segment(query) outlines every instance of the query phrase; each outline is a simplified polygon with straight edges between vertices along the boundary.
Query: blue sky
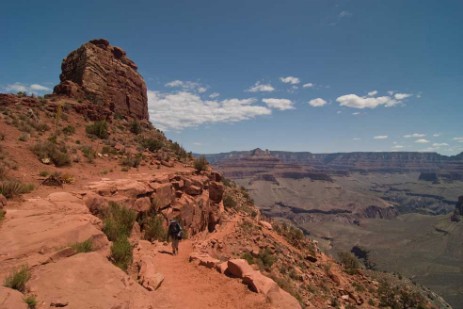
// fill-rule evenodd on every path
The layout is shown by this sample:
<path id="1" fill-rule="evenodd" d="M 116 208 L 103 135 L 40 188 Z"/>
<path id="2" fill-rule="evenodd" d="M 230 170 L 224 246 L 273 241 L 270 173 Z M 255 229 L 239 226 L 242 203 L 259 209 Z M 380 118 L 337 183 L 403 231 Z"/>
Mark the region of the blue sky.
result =
<path id="1" fill-rule="evenodd" d="M 90 39 L 103 37 L 126 50 L 129 57 L 136 62 L 149 90 L 151 121 L 169 137 L 193 152 L 209 153 L 260 148 L 275 150 L 326 152 L 367 151 L 435 151 L 449 156 L 463 151 L 463 106 L 461 99 L 463 80 L 463 1 L 392 0 L 336 1 L 332 0 L 264 1 L 72 1 L 16 1 L 2 4 L 0 15 L 1 42 L 0 55 L 0 91 L 5 92 L 25 91 L 46 94 L 59 80 L 61 59 Z"/>

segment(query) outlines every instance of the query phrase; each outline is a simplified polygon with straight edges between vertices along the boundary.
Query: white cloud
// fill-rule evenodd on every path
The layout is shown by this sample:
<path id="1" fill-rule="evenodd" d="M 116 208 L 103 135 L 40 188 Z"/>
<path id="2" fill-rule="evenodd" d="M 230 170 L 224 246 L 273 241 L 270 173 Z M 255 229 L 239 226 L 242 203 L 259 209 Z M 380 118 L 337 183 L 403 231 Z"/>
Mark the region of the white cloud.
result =
<path id="1" fill-rule="evenodd" d="M 280 110 L 285 110 L 294 109 L 294 107 L 292 101 L 287 99 L 267 98 L 261 100 L 268 106 L 268 107 Z"/>
<path id="2" fill-rule="evenodd" d="M 405 138 L 421 138 L 426 137 L 426 134 L 416 133 L 412 133 L 414 134 L 409 134 L 402 136 Z"/>
<path id="3" fill-rule="evenodd" d="M 368 96 L 376 96 L 378 93 L 378 91 L 374 90 L 370 92 L 368 92 Z"/>
<path id="4" fill-rule="evenodd" d="M 256 105 L 257 100 L 253 98 L 241 99 L 236 98 L 221 100 L 204 100 L 198 95 L 194 93 L 182 91 L 177 93 L 164 93 L 148 90 L 148 98 L 150 119 L 156 127 L 162 130 L 181 130 L 190 127 L 195 127 L 203 124 L 224 122 L 228 123 L 251 119 L 259 116 L 270 115 L 272 111 L 267 107 Z"/>
<path id="5" fill-rule="evenodd" d="M 355 116 L 360 115 L 360 112 L 354 112 L 351 114 Z"/>
<path id="6" fill-rule="evenodd" d="M 405 147 L 401 145 L 395 145 L 391 148 L 395 150 L 402 149 Z"/>
<path id="7" fill-rule="evenodd" d="M 463 143 L 463 137 L 455 137 L 452 139 L 458 142 Z"/>
<path id="8" fill-rule="evenodd" d="M 421 139 L 419 139 L 414 142 L 417 143 L 424 144 L 429 143 L 429 141 L 423 138 Z"/>
<path id="9" fill-rule="evenodd" d="M 435 133 L 434 132 L 433 137 L 439 137 L 442 135 L 439 133 Z"/>
<path id="10" fill-rule="evenodd" d="M 220 95 L 220 93 L 216 92 L 214 92 L 210 94 L 209 97 L 209 98 L 213 99 L 219 97 Z"/>
<path id="11" fill-rule="evenodd" d="M 403 100 L 413 95 L 409 94 L 403 93 L 395 93 L 394 96 L 395 99 L 401 101 L 399 100 Z"/>
<path id="12" fill-rule="evenodd" d="M 353 140 L 356 141 L 360 141 L 361 139 L 362 138 L 354 137 Z"/>
<path id="13" fill-rule="evenodd" d="M 312 83 L 306 83 L 301 86 L 304 88 L 310 88 L 314 87 L 314 84 Z"/>
<path id="14" fill-rule="evenodd" d="M 338 16 L 341 18 L 347 17 L 351 17 L 352 15 L 353 14 L 348 11 L 342 11 Z"/>
<path id="15" fill-rule="evenodd" d="M 449 144 L 445 143 L 433 143 L 432 146 L 437 148 L 442 147 L 449 146 Z"/>
<path id="16" fill-rule="evenodd" d="M 13 84 L 9 84 L 2 88 L 5 90 L 3 91 L 15 93 L 19 92 L 23 92 L 31 94 L 38 94 L 51 91 L 51 89 L 45 86 L 38 84 L 33 84 L 29 85 L 17 82 Z"/>
<path id="17" fill-rule="evenodd" d="M 327 104 L 327 101 L 323 100 L 325 99 L 319 98 L 315 98 L 317 99 L 313 99 L 308 102 L 308 104 L 312 106 L 313 107 L 321 107 Z"/>
<path id="18" fill-rule="evenodd" d="M 194 91 L 199 93 L 203 93 L 207 91 L 207 87 L 201 84 L 196 82 L 188 81 L 175 80 L 165 84 L 165 87 L 174 88 L 181 88 L 181 90 L 186 91 Z"/>
<path id="19" fill-rule="evenodd" d="M 51 91 L 51 89 L 42 85 L 38 84 L 31 84 L 30 87 L 31 90 L 38 91 Z"/>
<path id="20" fill-rule="evenodd" d="M 379 136 L 374 136 L 374 139 L 379 140 L 388 139 L 388 135 L 377 135 Z"/>
<path id="21" fill-rule="evenodd" d="M 381 96 L 377 97 L 373 96 L 359 96 L 355 94 L 349 94 L 338 97 L 336 100 L 341 106 L 343 106 L 360 109 L 368 108 L 372 109 L 382 105 L 386 107 L 391 107 L 402 103 L 402 100 L 406 98 L 411 95 L 400 93 L 396 93 L 389 96 Z M 373 91 L 369 93 L 373 93 Z"/>
<path id="22" fill-rule="evenodd" d="M 280 79 L 283 83 L 295 85 L 300 83 L 300 79 L 296 77 L 292 76 L 288 76 L 286 77 L 280 77 Z"/>
<path id="23" fill-rule="evenodd" d="M 260 82 L 256 82 L 254 86 L 253 86 L 246 90 L 249 92 L 272 92 L 275 90 L 273 86 L 270 84 L 261 84 Z"/>

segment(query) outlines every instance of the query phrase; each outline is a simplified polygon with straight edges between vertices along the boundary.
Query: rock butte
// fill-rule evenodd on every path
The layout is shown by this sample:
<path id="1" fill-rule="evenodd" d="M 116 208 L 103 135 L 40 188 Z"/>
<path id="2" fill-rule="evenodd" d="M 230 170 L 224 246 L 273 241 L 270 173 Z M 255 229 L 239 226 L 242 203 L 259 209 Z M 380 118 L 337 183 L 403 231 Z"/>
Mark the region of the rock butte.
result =
<path id="1" fill-rule="evenodd" d="M 87 99 L 96 104 L 102 104 L 116 114 L 131 116 L 140 119 L 148 119 L 147 90 L 144 80 L 138 72 L 136 64 L 126 56 L 126 52 L 118 47 L 110 45 L 108 41 L 104 39 L 95 39 L 84 44 L 78 49 L 71 52 L 63 61 L 61 66 L 62 72 L 60 76 L 60 84 L 54 88 L 54 93 L 69 96 L 78 99 Z"/>

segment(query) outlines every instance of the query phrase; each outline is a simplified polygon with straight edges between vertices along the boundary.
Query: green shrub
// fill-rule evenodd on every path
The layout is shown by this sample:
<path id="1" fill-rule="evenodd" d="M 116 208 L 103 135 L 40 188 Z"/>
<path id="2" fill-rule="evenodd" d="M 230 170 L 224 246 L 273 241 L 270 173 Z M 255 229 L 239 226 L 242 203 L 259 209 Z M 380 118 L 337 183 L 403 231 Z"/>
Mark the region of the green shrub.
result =
<path id="1" fill-rule="evenodd" d="M 134 134 L 138 134 L 142 132 L 142 127 L 139 121 L 137 120 L 132 120 L 130 124 L 130 132 L 132 132 Z"/>
<path id="2" fill-rule="evenodd" d="M 241 258 L 246 260 L 250 265 L 255 264 L 254 258 L 251 253 L 247 252 L 244 252 L 241 257 Z"/>
<path id="3" fill-rule="evenodd" d="M 104 217 L 103 224 L 103 231 L 107 236 L 109 240 L 114 241 L 120 238 L 125 238 L 129 236 L 131 232 L 136 217 L 136 213 L 131 210 L 121 206 L 118 203 L 110 202 L 109 208 L 106 213 Z"/>
<path id="4" fill-rule="evenodd" d="M 93 163 L 93 162 L 96 157 L 96 151 L 90 146 L 83 146 L 80 148 L 82 152 L 87 159 L 89 163 Z"/>
<path id="5" fill-rule="evenodd" d="M 75 132 L 75 128 L 71 125 L 67 125 L 69 126 L 64 127 L 62 130 L 64 134 L 69 136 L 70 135 L 74 134 Z"/>
<path id="6" fill-rule="evenodd" d="M 13 271 L 13 273 L 5 279 L 4 286 L 13 289 L 23 292 L 25 291 L 27 281 L 29 280 L 31 276 L 29 268 L 25 265 L 20 267 L 20 269 Z"/>
<path id="7" fill-rule="evenodd" d="M 235 208 L 237 207 L 237 203 L 233 197 L 227 194 L 226 194 L 223 199 L 223 204 L 226 209 Z"/>
<path id="8" fill-rule="evenodd" d="M 127 167 L 131 167 L 135 168 L 139 166 L 143 157 L 142 153 L 139 153 L 135 155 L 129 154 L 123 158 L 122 157 L 121 164 L 122 165 Z"/>
<path id="9" fill-rule="evenodd" d="M 268 248 L 264 248 L 266 249 L 261 250 L 257 258 L 258 264 L 261 267 L 267 270 L 269 270 L 276 260 L 276 258 Z"/>
<path id="10" fill-rule="evenodd" d="M 18 195 L 26 193 L 28 193 L 34 190 L 34 185 L 32 184 L 24 184 L 18 181 L 4 181 L 0 183 L 0 194 L 2 194 L 7 198 L 11 198 Z"/>
<path id="11" fill-rule="evenodd" d="M 126 237 L 122 237 L 113 242 L 113 243 L 111 247 L 111 256 L 113 260 L 115 265 L 122 269 L 122 270 L 127 271 L 128 267 L 132 261 L 133 256 L 132 253 L 132 248 L 130 244 L 130 243 Z"/>
<path id="12" fill-rule="evenodd" d="M 91 239 L 89 239 L 82 242 L 78 242 L 72 245 L 71 247 L 78 253 L 84 253 L 93 251 L 93 244 Z"/>
<path id="13" fill-rule="evenodd" d="M 28 140 L 30 136 L 29 134 L 24 133 L 20 135 L 18 139 L 20 141 L 24 142 Z"/>
<path id="14" fill-rule="evenodd" d="M 298 228 L 291 225 L 289 225 L 285 223 L 277 223 L 279 224 L 274 224 L 274 228 L 276 232 L 284 237 L 291 244 L 297 247 L 301 247 L 303 245 L 304 237 L 304 233 Z"/>
<path id="15" fill-rule="evenodd" d="M 49 159 L 53 162 L 55 166 L 60 167 L 72 164 L 71 163 L 71 160 L 67 153 L 67 149 L 64 145 L 60 147 L 52 142 L 49 141 L 45 142 L 40 142 L 36 144 L 32 147 L 32 151 L 40 160 Z"/>
<path id="16" fill-rule="evenodd" d="M 147 149 L 152 152 L 154 152 L 160 149 L 164 146 L 164 143 L 160 140 L 153 138 L 142 138 L 140 141 L 140 145 L 145 149 Z"/>
<path id="17" fill-rule="evenodd" d="M 27 304 L 29 309 L 35 309 L 37 305 L 37 301 L 35 296 L 34 295 L 30 295 L 24 298 L 24 302 Z"/>
<path id="18" fill-rule="evenodd" d="M 167 232 L 164 228 L 163 224 L 163 220 L 161 216 L 157 215 L 155 216 L 151 216 L 146 218 L 143 223 L 144 237 L 144 239 L 151 241 L 155 240 L 164 241 L 167 239 Z"/>
<path id="19" fill-rule="evenodd" d="M 97 121 L 90 125 L 86 126 L 86 132 L 87 134 L 95 136 L 101 139 L 106 139 L 109 135 L 108 129 L 108 125 L 106 121 L 102 120 L 103 121 Z"/>
<path id="20" fill-rule="evenodd" d="M 360 263 L 359 261 L 352 253 L 348 252 L 339 252 L 338 255 L 339 259 L 341 263 L 344 267 L 347 273 L 351 274 L 355 274 L 359 272 L 358 271 L 360 267 Z"/>
<path id="21" fill-rule="evenodd" d="M 197 172 L 205 171 L 207 167 L 208 163 L 205 157 L 206 156 L 200 156 L 200 157 L 194 160 L 194 167 Z"/>
<path id="22" fill-rule="evenodd" d="M 50 175 L 48 171 L 40 171 L 39 176 L 44 177 L 48 177 L 46 176 Z"/>

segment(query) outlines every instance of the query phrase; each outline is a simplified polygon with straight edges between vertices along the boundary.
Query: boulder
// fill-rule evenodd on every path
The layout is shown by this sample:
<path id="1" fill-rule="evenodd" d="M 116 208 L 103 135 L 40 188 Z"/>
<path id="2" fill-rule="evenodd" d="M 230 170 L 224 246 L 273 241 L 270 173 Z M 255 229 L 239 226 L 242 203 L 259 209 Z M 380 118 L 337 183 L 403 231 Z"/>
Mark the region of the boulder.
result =
<path id="1" fill-rule="evenodd" d="M 194 252 L 190 255 L 189 260 L 191 262 L 197 262 L 199 265 L 204 266 L 211 269 L 216 267 L 220 262 L 220 260 L 213 258 L 207 254 L 203 253 Z"/>
<path id="2" fill-rule="evenodd" d="M 106 200 L 101 196 L 92 192 L 89 192 L 85 194 L 84 198 L 84 202 L 91 213 L 95 215 L 101 214 L 105 212 L 108 208 L 108 204 Z"/>
<path id="3" fill-rule="evenodd" d="M 117 47 L 110 45 L 108 41 L 104 39 L 97 39 L 86 43 L 76 50 L 71 52 L 63 61 L 61 67 L 62 72 L 60 78 L 61 83 L 54 88 L 54 93 L 73 97 L 79 99 L 87 99 L 93 102 L 94 105 L 102 105 L 114 113 L 148 120 L 147 90 L 145 82 L 141 76 L 137 71 L 137 67 L 134 62 L 127 57 L 125 51 Z"/>
<path id="4" fill-rule="evenodd" d="M 23 301 L 24 296 L 23 294 L 16 290 L 11 289 L 6 287 L 0 286 L 0 309 L 8 309 L 12 308 L 19 309 L 26 309 L 28 308 L 27 304 Z"/>
<path id="5" fill-rule="evenodd" d="M 267 298 L 271 304 L 275 306 L 277 308 L 283 308 L 300 309 L 302 308 L 297 299 L 287 292 L 281 289 L 282 288 L 276 288 L 278 289 L 273 289 L 268 292 L 267 297 Z"/>
<path id="6" fill-rule="evenodd" d="M 278 288 L 278 286 L 275 281 L 272 280 L 272 279 L 265 276 L 258 271 L 255 271 L 247 273 L 243 276 L 243 283 L 247 285 L 251 291 L 262 294 L 267 295 L 270 290 Z"/>
<path id="7" fill-rule="evenodd" d="M 161 285 L 164 280 L 164 275 L 156 271 L 154 264 L 151 257 L 144 256 L 147 258 L 142 259 L 139 263 L 139 269 L 138 280 L 141 285 L 149 291 L 153 291 L 158 289 Z"/>
<path id="8" fill-rule="evenodd" d="M 212 201 L 216 203 L 220 203 L 221 199 L 222 200 L 224 192 L 224 188 L 223 184 L 213 181 L 212 181 L 209 186 L 209 196 Z"/>
<path id="9" fill-rule="evenodd" d="M 175 193 L 170 183 L 150 183 L 150 187 L 154 190 L 154 193 L 152 193 L 151 198 L 155 201 L 154 205 L 156 209 L 162 209 L 170 205 L 175 199 Z"/>
<path id="10" fill-rule="evenodd" d="M 246 275 L 254 272 L 254 269 L 250 266 L 246 260 L 242 259 L 232 259 L 228 260 L 228 266 L 226 272 L 226 274 L 231 276 L 233 277 L 242 278 Z"/>
<path id="11" fill-rule="evenodd" d="M 190 195 L 194 196 L 202 194 L 203 190 L 202 187 L 195 185 L 189 185 L 185 190 L 186 193 Z"/>
<path id="12" fill-rule="evenodd" d="M 259 221 L 259 225 L 260 225 L 265 228 L 269 230 L 272 230 L 273 228 L 271 223 L 264 221 L 260 220 L 262 221 Z"/>
<path id="13" fill-rule="evenodd" d="M 32 276 L 28 284 L 37 296 L 38 303 L 48 308 L 51 303 L 68 303 L 68 308 L 155 308 L 159 305 L 151 296 L 150 292 L 138 284 L 119 268 L 109 262 L 105 256 L 95 252 L 79 254 L 59 261 L 36 267 L 32 270 Z"/>
<path id="14" fill-rule="evenodd" d="M 145 197 L 137 199 L 136 199 L 131 208 L 132 209 L 138 212 L 147 212 L 150 210 L 151 206 L 151 201 L 149 197 Z"/>

